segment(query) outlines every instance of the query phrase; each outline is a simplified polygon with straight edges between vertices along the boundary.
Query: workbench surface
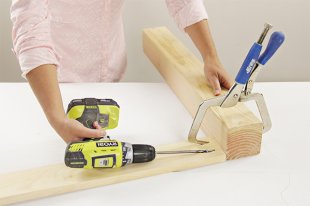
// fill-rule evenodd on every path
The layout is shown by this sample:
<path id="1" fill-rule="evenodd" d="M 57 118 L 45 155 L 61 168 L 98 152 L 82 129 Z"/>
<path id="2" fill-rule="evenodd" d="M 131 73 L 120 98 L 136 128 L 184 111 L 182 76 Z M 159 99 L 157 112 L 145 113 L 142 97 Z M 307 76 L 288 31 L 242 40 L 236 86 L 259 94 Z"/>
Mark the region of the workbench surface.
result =
<path id="1" fill-rule="evenodd" d="M 310 82 L 305 83 L 256 83 L 254 90 L 263 93 L 268 106 L 273 125 L 271 130 L 263 135 L 262 148 L 259 155 L 222 163 L 182 172 L 178 172 L 141 179 L 113 185 L 26 202 L 19 205 L 96 205 L 143 205 L 147 206 L 170 205 L 206 205 L 210 206 L 221 205 L 244 205 L 248 206 L 277 205 L 310 205 L 310 94 Z M 107 133 L 114 138 L 133 143 L 143 143 L 155 145 L 160 145 L 178 142 L 186 139 L 192 120 L 190 115 L 166 84 L 160 83 L 91 83 L 87 84 L 60 84 L 65 107 L 72 99 L 89 97 L 106 98 L 112 98 L 118 102 L 121 108 L 119 126 Z M 1 127 L 0 174 L 63 162 L 64 152 L 66 145 L 49 125 L 39 105 L 28 84 L 24 83 L 0 83 L 0 106 L 2 113 L 0 120 Z M 255 109 L 254 104 L 249 104 L 251 108 Z"/>

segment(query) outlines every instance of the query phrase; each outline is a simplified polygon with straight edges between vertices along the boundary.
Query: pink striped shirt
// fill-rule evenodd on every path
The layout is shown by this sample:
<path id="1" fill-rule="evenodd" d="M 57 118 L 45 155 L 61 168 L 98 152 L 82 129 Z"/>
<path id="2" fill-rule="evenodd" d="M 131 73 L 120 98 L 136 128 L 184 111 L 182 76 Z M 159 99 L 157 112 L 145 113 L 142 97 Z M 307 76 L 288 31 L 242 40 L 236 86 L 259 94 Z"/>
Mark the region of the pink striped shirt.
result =
<path id="1" fill-rule="evenodd" d="M 109 82 L 118 81 L 121 79 L 126 67 L 126 53 L 123 26 L 122 13 L 124 0 L 13 0 L 11 8 L 11 19 L 13 23 L 12 37 L 13 41 L 13 49 L 19 61 L 22 73 L 24 77 L 28 72 L 37 67 L 44 64 L 55 64 L 57 67 L 59 82 Z M 186 27 L 207 18 L 207 14 L 203 4 L 202 0 L 165 0 L 170 14 L 174 19 L 179 28 L 182 30 Z"/>

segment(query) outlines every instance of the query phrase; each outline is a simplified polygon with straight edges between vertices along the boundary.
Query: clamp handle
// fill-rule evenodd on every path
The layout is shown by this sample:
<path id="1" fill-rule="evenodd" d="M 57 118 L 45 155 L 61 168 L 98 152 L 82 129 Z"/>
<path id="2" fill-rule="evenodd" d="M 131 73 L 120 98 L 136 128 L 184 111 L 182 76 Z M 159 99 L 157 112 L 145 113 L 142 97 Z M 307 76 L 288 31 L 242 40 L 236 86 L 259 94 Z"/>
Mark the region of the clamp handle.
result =
<path id="1" fill-rule="evenodd" d="M 250 78 L 251 72 L 254 67 L 256 63 L 262 48 L 262 45 L 257 43 L 254 43 L 247 55 L 235 79 L 235 81 L 236 83 L 241 84 L 243 85 L 247 83 L 248 79 Z"/>
<path id="2" fill-rule="evenodd" d="M 281 46 L 285 39 L 285 35 L 281 32 L 274 32 L 271 36 L 269 41 L 267 47 L 261 56 L 259 57 L 258 62 L 259 64 L 264 65 L 266 64 L 269 59 L 273 56 L 280 46 Z"/>
<path id="3" fill-rule="evenodd" d="M 257 62 L 262 65 L 265 65 L 267 62 L 275 53 L 285 40 L 285 35 L 281 32 L 274 32 L 271 36 L 269 41 L 267 47 L 261 56 L 259 56 L 260 53 L 262 48 L 262 44 L 254 43 L 249 52 L 240 69 L 235 79 L 236 83 L 241 84 L 246 84 L 246 83 L 250 77 L 252 71 L 254 67 L 256 62 Z"/>

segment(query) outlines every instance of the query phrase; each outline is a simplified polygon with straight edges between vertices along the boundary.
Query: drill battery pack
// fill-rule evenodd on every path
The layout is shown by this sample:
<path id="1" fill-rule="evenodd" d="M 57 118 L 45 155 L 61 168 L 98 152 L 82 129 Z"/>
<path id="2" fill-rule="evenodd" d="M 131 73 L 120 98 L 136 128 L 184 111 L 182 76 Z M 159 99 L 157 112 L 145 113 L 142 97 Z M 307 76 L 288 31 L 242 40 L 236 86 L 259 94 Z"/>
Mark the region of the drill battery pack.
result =
<path id="1" fill-rule="evenodd" d="M 96 120 L 102 128 L 107 130 L 108 129 L 112 129 L 117 127 L 119 118 L 119 112 L 120 108 L 116 101 L 109 99 L 84 98 L 82 99 L 76 99 L 72 100 L 68 106 L 67 110 L 67 114 L 68 118 L 75 119 L 83 124 L 86 128 L 94 128 L 93 124 Z"/>

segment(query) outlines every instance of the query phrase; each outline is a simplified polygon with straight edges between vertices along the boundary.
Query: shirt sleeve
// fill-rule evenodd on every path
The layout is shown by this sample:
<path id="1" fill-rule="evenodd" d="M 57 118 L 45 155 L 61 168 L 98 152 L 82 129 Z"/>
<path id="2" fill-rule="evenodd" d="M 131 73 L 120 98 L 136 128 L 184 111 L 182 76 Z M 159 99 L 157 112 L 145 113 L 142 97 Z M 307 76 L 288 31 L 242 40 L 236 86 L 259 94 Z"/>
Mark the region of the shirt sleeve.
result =
<path id="1" fill-rule="evenodd" d="M 25 78 L 26 74 L 33 69 L 41 65 L 46 64 L 51 64 L 58 65 L 58 60 L 52 44 L 50 33 L 50 26 L 48 4 L 48 0 L 13 0 L 11 7 L 11 20 L 13 24 L 12 35 L 13 46 L 13 50 L 19 62 L 23 77 Z"/>
<path id="2" fill-rule="evenodd" d="M 180 30 L 184 31 L 185 28 L 200 21 L 204 19 L 208 19 L 208 17 L 204 4 L 202 0 L 166 0 L 167 7 L 170 14 L 174 19 Z"/>

